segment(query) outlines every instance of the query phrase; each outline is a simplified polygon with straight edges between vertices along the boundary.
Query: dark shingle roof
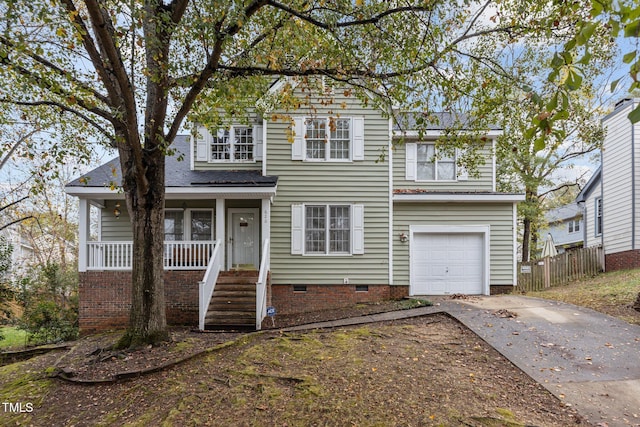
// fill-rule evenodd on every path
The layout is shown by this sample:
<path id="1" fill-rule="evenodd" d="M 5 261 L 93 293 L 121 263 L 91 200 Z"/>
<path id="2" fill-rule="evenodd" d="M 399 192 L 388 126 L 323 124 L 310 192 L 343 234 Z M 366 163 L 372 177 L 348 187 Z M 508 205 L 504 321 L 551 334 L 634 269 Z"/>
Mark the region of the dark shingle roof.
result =
<path id="1" fill-rule="evenodd" d="M 406 131 L 421 130 L 425 131 L 434 130 L 443 130 L 454 127 L 463 128 L 469 125 L 470 121 L 468 116 L 463 114 L 444 112 L 429 113 L 423 112 L 397 112 L 395 115 L 394 131 Z M 489 130 L 500 130 L 500 127 L 493 125 L 489 125 Z"/>
<path id="2" fill-rule="evenodd" d="M 261 170 L 214 170 L 190 170 L 189 155 L 190 144 L 189 136 L 181 135 L 176 137 L 172 146 L 175 150 L 174 155 L 166 157 L 165 187 L 216 187 L 220 186 L 229 187 L 235 186 L 242 187 L 272 187 L 277 184 L 278 176 L 262 176 Z M 119 186 L 122 178 L 119 159 L 115 158 L 69 183 L 66 187 L 103 187 L 108 186 L 112 183 Z M 183 160 L 178 159 L 182 154 Z"/>

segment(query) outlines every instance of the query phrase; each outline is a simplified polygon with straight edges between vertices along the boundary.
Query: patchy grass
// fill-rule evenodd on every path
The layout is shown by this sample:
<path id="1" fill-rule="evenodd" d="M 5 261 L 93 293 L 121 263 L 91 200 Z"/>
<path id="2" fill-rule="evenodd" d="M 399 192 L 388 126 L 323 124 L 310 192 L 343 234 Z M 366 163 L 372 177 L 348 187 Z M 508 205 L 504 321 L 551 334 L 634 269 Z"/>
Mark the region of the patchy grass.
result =
<path id="1" fill-rule="evenodd" d="M 12 348 L 24 347 L 27 342 L 27 332 L 16 327 L 2 327 L 0 330 L 0 335 L 4 336 L 4 339 L 0 340 L 0 350 L 6 350 Z"/>
<path id="2" fill-rule="evenodd" d="M 528 424 L 546 427 L 562 425 L 583 425 L 570 407 L 565 406 L 473 334 L 447 316 L 434 315 L 418 318 L 370 325 L 292 333 L 272 332 L 244 336 L 214 352 L 167 370 L 121 383 L 81 387 L 54 381 L 54 388 L 36 408 L 32 417 L 13 417 L 8 420 L 40 426 L 61 425 L 90 425 L 167 426 L 197 425 L 228 426 L 350 426 L 453 426 L 457 425 L 521 427 Z"/>
<path id="3" fill-rule="evenodd" d="M 52 386 L 52 380 L 47 378 L 49 370 L 43 366 L 33 366 L 30 361 L 26 361 L 0 367 L 0 402 L 7 402 L 15 405 L 20 403 L 22 411 L 8 412 L 3 408 L 7 422 L 10 418 L 12 425 L 28 425 L 32 420 L 32 411 L 41 406 Z"/>
<path id="4" fill-rule="evenodd" d="M 640 269 L 634 269 L 601 274 L 593 278 L 574 282 L 568 285 L 558 286 L 545 291 L 529 292 L 525 295 L 560 301 L 586 307 L 616 317 L 633 324 L 640 324 L 640 313 L 631 308 L 640 290 Z"/>

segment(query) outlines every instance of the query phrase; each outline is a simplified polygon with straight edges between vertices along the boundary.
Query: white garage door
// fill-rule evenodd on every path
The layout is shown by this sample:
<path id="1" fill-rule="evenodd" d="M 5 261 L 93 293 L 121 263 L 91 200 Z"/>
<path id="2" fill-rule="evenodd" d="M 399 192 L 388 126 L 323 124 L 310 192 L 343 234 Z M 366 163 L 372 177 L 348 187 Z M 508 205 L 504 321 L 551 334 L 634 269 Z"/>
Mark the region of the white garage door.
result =
<path id="1" fill-rule="evenodd" d="M 484 235 L 480 233 L 414 233 L 411 245 L 411 295 L 443 295 L 459 293 L 472 295 L 484 293 Z"/>

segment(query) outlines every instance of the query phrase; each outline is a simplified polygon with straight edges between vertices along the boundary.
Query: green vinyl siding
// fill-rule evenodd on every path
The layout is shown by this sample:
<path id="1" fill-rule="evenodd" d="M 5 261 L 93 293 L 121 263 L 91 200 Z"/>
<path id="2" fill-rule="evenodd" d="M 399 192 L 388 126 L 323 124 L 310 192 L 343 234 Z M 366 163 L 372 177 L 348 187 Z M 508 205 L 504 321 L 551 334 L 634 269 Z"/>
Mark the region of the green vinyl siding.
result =
<path id="1" fill-rule="evenodd" d="M 478 155 L 483 156 L 485 160 L 478 168 L 479 177 L 475 178 L 469 174 L 468 179 L 455 181 L 415 181 L 406 179 L 406 143 L 415 143 L 415 141 L 407 141 L 396 145 L 393 154 L 393 172 L 394 190 L 403 189 L 421 189 L 435 191 L 458 191 L 462 192 L 477 191 L 494 191 L 493 180 L 493 162 L 491 145 L 487 144 L 483 148 L 478 150 Z M 426 143 L 431 143 L 434 141 L 423 141 Z"/>
<path id="2" fill-rule="evenodd" d="M 133 237 L 130 220 L 125 201 L 106 200 L 105 203 L 105 208 L 101 210 L 101 229 L 102 241 L 132 241 Z M 116 207 L 116 203 L 119 203 L 120 216 L 116 218 L 114 211 Z"/>
<path id="3" fill-rule="evenodd" d="M 389 144 L 389 122 L 379 111 L 365 107 L 354 97 L 345 97 L 336 90 L 334 103 L 315 112 L 313 117 L 364 117 L 364 160 L 344 162 L 320 162 L 292 160 L 292 145 L 287 138 L 288 122 L 272 121 L 267 122 L 267 175 L 278 175 L 278 189 L 272 205 L 271 224 L 271 267 L 273 284 L 343 284 L 343 279 L 348 277 L 350 285 L 363 284 L 388 284 L 388 249 L 389 203 L 388 162 L 377 162 L 381 151 Z M 364 206 L 364 255 L 291 255 L 291 205 L 296 204 L 315 204 L 360 204 Z M 293 117 L 309 116 L 309 110 L 302 110 L 289 113 Z M 343 101 L 347 108 L 340 107 Z"/>
<path id="4" fill-rule="evenodd" d="M 109 200 L 105 202 L 105 208 L 101 210 L 101 241 L 132 241 L 133 237 L 131 225 L 129 217 L 124 200 L 121 201 Z M 165 204 L 167 209 L 174 208 L 199 209 L 212 209 L 215 217 L 215 200 L 167 200 Z M 114 214 L 115 203 L 120 203 L 120 215 L 118 219 Z"/>
<path id="5" fill-rule="evenodd" d="M 393 285 L 409 285 L 410 279 L 409 262 L 410 241 L 400 242 L 399 236 L 403 233 L 409 236 L 410 226 L 415 225 L 439 225 L 443 226 L 482 225 L 490 225 L 490 285 L 513 285 L 514 243 L 513 203 L 428 203 L 396 203 L 394 208 L 393 247 L 394 276 Z"/>

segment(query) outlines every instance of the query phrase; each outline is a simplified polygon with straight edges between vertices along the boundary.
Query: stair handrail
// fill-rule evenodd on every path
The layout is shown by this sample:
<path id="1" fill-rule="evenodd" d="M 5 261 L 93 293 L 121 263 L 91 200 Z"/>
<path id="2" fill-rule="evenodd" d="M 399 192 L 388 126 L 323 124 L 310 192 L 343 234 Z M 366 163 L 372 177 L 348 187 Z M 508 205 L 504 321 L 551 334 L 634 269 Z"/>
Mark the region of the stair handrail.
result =
<path id="1" fill-rule="evenodd" d="M 263 244 L 262 255 L 258 279 L 256 283 L 256 330 L 261 330 L 261 325 L 262 321 L 266 316 L 266 310 L 267 284 L 270 268 L 270 239 L 266 238 Z"/>
<path id="2" fill-rule="evenodd" d="M 199 282 L 199 329 L 204 331 L 206 314 L 212 297 L 219 274 L 222 268 L 222 256 L 223 252 L 221 248 L 222 246 L 220 239 L 219 239 L 214 242 L 214 248 L 207 267 L 203 280 Z"/>

